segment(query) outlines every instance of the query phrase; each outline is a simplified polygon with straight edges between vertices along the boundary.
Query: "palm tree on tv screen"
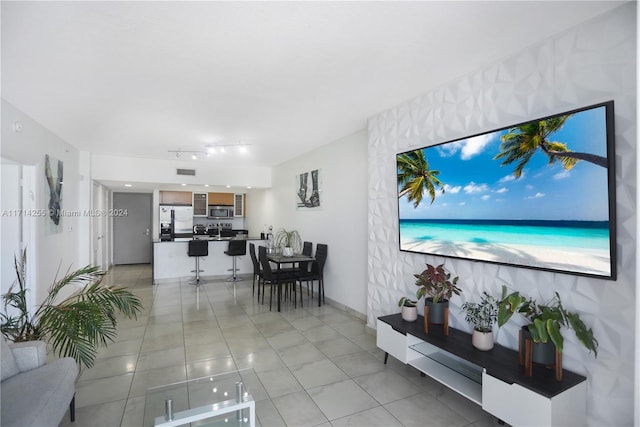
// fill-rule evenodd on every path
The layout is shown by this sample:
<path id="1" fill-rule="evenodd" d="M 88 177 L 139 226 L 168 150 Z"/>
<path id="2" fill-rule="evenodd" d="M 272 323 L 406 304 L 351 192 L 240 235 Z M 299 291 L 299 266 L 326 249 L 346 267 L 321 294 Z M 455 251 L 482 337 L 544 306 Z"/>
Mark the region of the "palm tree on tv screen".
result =
<path id="1" fill-rule="evenodd" d="M 576 165 L 578 161 L 583 160 L 607 168 L 607 158 L 598 155 L 571 151 L 565 143 L 548 140 L 549 136 L 561 128 L 571 115 L 564 115 L 548 119 L 528 123 L 512 128 L 501 138 L 500 153 L 494 157 L 495 160 L 502 159 L 501 167 L 517 162 L 514 174 L 516 178 L 520 177 L 525 166 L 538 149 L 542 150 L 549 158 L 549 165 L 559 160 L 566 171 L 570 170 Z"/>
<path id="2" fill-rule="evenodd" d="M 429 169 L 429 164 L 422 149 L 400 154 L 397 158 L 398 184 L 401 188 L 398 195 L 398 199 L 407 194 L 408 201 L 413 203 L 415 209 L 421 203 L 424 193 L 428 193 L 431 199 L 431 205 L 435 200 L 437 186 L 444 195 L 445 190 L 442 182 L 437 177 L 441 172 Z"/>

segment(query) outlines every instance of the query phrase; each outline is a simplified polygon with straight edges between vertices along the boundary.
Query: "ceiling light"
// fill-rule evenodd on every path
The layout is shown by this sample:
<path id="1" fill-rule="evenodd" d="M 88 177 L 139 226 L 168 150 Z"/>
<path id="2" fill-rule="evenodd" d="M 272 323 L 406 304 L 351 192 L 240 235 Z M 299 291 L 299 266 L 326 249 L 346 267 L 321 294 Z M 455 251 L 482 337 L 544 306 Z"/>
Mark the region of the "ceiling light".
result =
<path id="1" fill-rule="evenodd" d="M 204 184 L 204 187 L 209 187 L 209 184 Z"/>
<path id="2" fill-rule="evenodd" d="M 174 150 L 167 150 L 171 153 L 175 153 L 175 158 L 179 159 L 183 153 L 184 154 L 190 155 L 193 160 L 197 160 L 199 155 L 209 157 L 214 154 L 219 153 L 226 153 L 228 147 L 236 147 L 240 153 L 244 153 L 248 151 L 247 147 L 251 144 L 245 144 L 239 143 L 237 144 L 227 144 L 207 145 L 201 150 L 184 150 L 180 149 Z"/>
<path id="3" fill-rule="evenodd" d="M 132 184 L 124 184 L 124 187 L 132 187 Z"/>
<path id="4" fill-rule="evenodd" d="M 181 186 L 184 186 L 182 187 L 186 186 L 186 183 L 182 183 Z"/>

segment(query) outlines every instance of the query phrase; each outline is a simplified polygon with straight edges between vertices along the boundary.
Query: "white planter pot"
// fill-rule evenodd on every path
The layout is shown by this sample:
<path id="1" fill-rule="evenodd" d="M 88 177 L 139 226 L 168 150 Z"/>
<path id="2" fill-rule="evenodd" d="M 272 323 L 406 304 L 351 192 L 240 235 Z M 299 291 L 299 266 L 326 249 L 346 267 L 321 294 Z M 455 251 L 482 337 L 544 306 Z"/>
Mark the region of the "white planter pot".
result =
<path id="1" fill-rule="evenodd" d="M 487 351 L 492 349 L 494 345 L 493 334 L 492 332 L 481 332 L 474 329 L 472 335 L 472 345 L 476 348 L 483 351 Z"/>
<path id="2" fill-rule="evenodd" d="M 293 248 L 291 247 L 283 247 L 283 256 L 289 257 L 293 256 Z"/>
<path id="3" fill-rule="evenodd" d="M 412 322 L 417 320 L 417 307 L 412 307 L 402 306 L 402 319 L 408 322 Z"/>

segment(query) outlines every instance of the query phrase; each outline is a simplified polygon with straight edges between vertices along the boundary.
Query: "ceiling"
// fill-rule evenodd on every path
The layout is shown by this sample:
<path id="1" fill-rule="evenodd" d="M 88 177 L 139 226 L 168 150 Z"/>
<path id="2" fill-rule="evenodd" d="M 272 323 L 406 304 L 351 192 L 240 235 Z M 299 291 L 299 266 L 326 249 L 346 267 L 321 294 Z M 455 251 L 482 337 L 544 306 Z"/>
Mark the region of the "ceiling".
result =
<path id="1" fill-rule="evenodd" d="M 1 69 L 2 97 L 78 149 L 97 153 L 157 159 L 176 158 L 169 150 L 204 150 L 207 145 L 251 144 L 242 161 L 250 165 L 273 166 L 366 127 L 367 118 L 615 7 L 623 2 L 460 1 L 390 2 L 16 2 L 1 1 Z M 238 154 L 229 152 L 196 161 L 221 162 Z"/>

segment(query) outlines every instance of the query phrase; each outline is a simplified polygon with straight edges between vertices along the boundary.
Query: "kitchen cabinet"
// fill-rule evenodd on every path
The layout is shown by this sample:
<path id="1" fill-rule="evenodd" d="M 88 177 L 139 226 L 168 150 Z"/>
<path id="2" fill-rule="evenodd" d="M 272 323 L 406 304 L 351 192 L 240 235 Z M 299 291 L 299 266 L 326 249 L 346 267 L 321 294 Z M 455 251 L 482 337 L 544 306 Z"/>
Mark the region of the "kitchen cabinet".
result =
<path id="1" fill-rule="evenodd" d="M 195 217 L 207 217 L 208 197 L 208 193 L 193 193 L 193 211 Z"/>
<path id="2" fill-rule="evenodd" d="M 221 205 L 234 206 L 234 193 L 227 193 L 209 192 L 208 195 L 208 205 L 217 206 Z"/>
<path id="3" fill-rule="evenodd" d="M 191 192 L 183 191 L 159 191 L 160 205 L 177 205 L 192 206 L 193 203 L 192 194 Z"/>
<path id="4" fill-rule="evenodd" d="M 245 205 L 245 194 L 240 194 L 236 193 L 238 194 L 234 194 L 234 217 L 244 217 L 246 212 Z"/>

